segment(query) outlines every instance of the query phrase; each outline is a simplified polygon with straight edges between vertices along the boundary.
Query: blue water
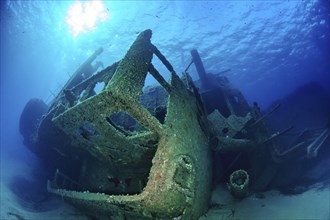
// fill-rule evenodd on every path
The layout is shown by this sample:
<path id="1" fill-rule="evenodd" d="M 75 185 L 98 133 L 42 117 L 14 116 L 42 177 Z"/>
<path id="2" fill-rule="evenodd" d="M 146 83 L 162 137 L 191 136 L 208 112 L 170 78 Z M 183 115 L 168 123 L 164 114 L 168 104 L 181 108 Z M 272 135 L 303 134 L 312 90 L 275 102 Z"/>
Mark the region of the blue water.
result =
<path id="1" fill-rule="evenodd" d="M 39 98 L 48 103 L 85 59 L 99 47 L 103 47 L 104 51 L 98 58 L 106 67 L 122 58 L 139 32 L 150 28 L 153 32 L 152 43 L 168 58 L 177 73 L 182 73 L 191 61 L 190 49 L 198 49 L 208 73 L 215 73 L 228 69 L 232 69 L 226 75 L 235 88 L 240 89 L 250 104 L 256 100 L 264 111 L 276 100 L 283 98 L 298 87 L 310 82 L 316 81 L 330 94 L 329 0 L 307 0 L 305 1 L 141 1 L 134 2 L 102 1 L 103 8 L 99 14 L 99 19 L 92 28 L 80 33 L 73 33 L 66 21 L 70 8 L 78 2 L 72 1 L 1 1 L 1 149 L 1 181 L 7 181 L 10 177 L 10 164 L 14 161 L 26 167 L 37 162 L 35 156 L 24 147 L 18 128 L 20 113 L 30 98 Z M 160 71 L 168 80 L 168 72 L 156 61 Z M 199 79 L 196 70 L 192 67 L 190 73 L 194 79 Z M 148 78 L 147 84 L 154 84 L 152 80 Z"/>

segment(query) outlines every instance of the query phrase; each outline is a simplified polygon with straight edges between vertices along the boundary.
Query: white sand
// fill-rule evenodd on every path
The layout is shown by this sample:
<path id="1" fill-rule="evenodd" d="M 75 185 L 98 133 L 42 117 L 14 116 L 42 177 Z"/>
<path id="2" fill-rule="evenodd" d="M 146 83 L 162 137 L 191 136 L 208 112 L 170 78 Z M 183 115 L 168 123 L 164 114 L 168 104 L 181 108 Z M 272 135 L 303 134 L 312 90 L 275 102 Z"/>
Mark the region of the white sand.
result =
<path id="1" fill-rule="evenodd" d="M 261 199 L 256 198 L 254 194 L 242 200 L 235 200 L 224 186 L 219 186 L 213 191 L 212 201 L 220 205 L 209 210 L 207 214 L 200 219 L 204 220 L 241 220 L 268 220 L 330 220 L 330 214 L 329 210 L 330 204 L 330 193 L 328 188 L 320 191 L 314 188 L 300 195 L 289 196 L 285 196 L 276 191 L 264 192 L 265 198 Z M 49 211 L 41 212 L 34 212 L 23 207 L 17 203 L 17 199 L 9 189 L 7 183 L 12 175 L 24 175 L 27 179 L 31 172 L 27 164 L 23 164 L 18 161 L 5 159 L 2 154 L 1 163 L 1 177 L 0 185 L 1 189 L 0 220 L 20 220 L 19 215 L 26 220 L 58 220 L 62 219 L 75 220 L 88 220 L 86 216 L 69 205 L 62 203 L 62 201 L 55 201 L 56 208 Z"/>
<path id="2" fill-rule="evenodd" d="M 22 207 L 17 201 L 17 196 L 12 193 L 8 187 L 8 184 L 12 176 L 18 175 L 23 176 L 28 179 L 31 178 L 31 174 L 32 170 L 27 163 L 18 160 L 7 155 L 1 154 L 1 167 L 0 190 L 0 220 L 21 220 L 22 218 L 25 220 L 60 220 L 64 219 L 73 220 L 88 220 L 88 218 L 84 215 L 69 205 L 63 202 L 59 198 L 55 198 L 46 205 L 55 206 L 49 211 L 39 212 L 35 212 L 27 207 Z"/>
<path id="3" fill-rule="evenodd" d="M 241 200 L 235 200 L 229 193 L 224 186 L 218 186 L 215 190 L 212 197 L 212 201 L 221 205 L 218 207 L 210 209 L 208 213 L 200 219 L 229 220 L 239 219 L 246 220 L 290 220 L 330 220 L 330 193 L 329 188 L 323 190 L 311 189 L 302 194 L 289 196 L 283 195 L 274 190 L 263 193 L 266 197 L 263 199 L 259 199 L 253 194 L 246 198 Z"/>
<path id="4" fill-rule="evenodd" d="M 2 182 L 1 184 L 1 200 L 0 213 L 1 211 L 0 218 L 2 220 L 19 220 L 21 216 L 26 220 L 58 220 L 62 219 L 75 220 L 88 220 L 88 218 L 82 214 L 77 212 L 76 210 L 68 205 L 64 204 L 50 211 L 42 212 L 36 212 L 30 211 L 20 206 L 15 200 L 15 194 L 14 196 Z"/>
<path id="5" fill-rule="evenodd" d="M 242 200 L 235 200 L 227 191 L 224 187 L 218 187 L 214 192 L 212 200 L 222 205 L 221 207 L 213 208 L 204 216 L 199 219 L 204 220 L 275 220 L 330 220 L 329 206 L 330 196 L 329 189 L 327 189 L 320 191 L 312 189 L 302 194 L 293 196 L 284 196 L 276 191 L 264 192 L 265 198 L 263 199 L 258 199 L 253 195 L 250 196 Z M 79 212 L 69 205 L 63 205 L 53 210 L 45 212 L 33 212 L 26 210 L 16 203 L 13 195 L 2 182 L 1 185 L 1 211 L 0 220 L 15 220 L 20 219 L 10 213 L 17 214 L 27 220 L 58 220 L 62 219 L 75 220 L 89 220 L 86 216 Z"/>

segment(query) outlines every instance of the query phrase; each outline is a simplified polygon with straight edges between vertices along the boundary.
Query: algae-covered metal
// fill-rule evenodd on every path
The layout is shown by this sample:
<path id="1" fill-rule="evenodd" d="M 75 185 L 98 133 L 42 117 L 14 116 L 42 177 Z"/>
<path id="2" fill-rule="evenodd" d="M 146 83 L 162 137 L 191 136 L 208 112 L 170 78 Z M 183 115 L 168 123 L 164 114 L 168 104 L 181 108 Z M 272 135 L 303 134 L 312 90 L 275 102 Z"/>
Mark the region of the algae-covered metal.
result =
<path id="1" fill-rule="evenodd" d="M 24 138 L 24 144 L 42 159 L 48 170 L 55 173 L 47 185 L 49 192 L 56 194 L 85 212 L 102 219 L 169 219 L 178 217 L 182 219 L 197 219 L 207 211 L 212 184 L 228 182 L 229 189 L 235 197 L 246 197 L 249 191 L 257 191 L 264 190 L 276 181 L 277 174 L 294 158 L 312 158 L 317 156 L 319 150 L 329 136 L 329 130 L 302 133 L 297 143 L 285 151 L 280 151 L 274 139 L 286 133 L 290 128 L 270 135 L 263 119 L 279 108 L 279 104 L 263 116 L 257 103 L 250 107 L 239 90 L 233 89 L 227 78 L 221 74 L 206 73 L 197 50 L 192 50 L 192 61 L 180 79 L 170 63 L 151 42 L 152 30 L 147 30 L 140 33 L 123 59 L 96 73 L 91 64 L 103 50 L 96 50 L 72 76 L 59 93 L 48 106 L 40 100 L 32 99 L 25 107 L 20 118 L 20 131 Z M 168 83 L 152 64 L 155 55 L 170 72 L 170 79 Z M 186 71 L 193 62 L 200 76 L 200 81 L 193 81 Z M 159 86 L 144 87 L 148 73 L 155 78 Z M 311 137 L 309 142 L 302 140 L 307 134 Z M 100 92 L 95 89 L 97 85 L 103 85 Z"/>
<path id="2" fill-rule="evenodd" d="M 67 201 L 75 205 L 99 216 L 136 219 L 141 218 L 172 218 L 180 216 L 184 219 L 196 219 L 207 211 L 211 187 L 211 163 L 210 152 L 208 144 L 209 134 L 202 126 L 207 120 L 197 94 L 192 90 L 188 90 L 166 59 L 150 41 L 152 35 L 151 30 L 146 30 L 139 35 L 125 56 L 119 63 L 112 77 L 106 84 L 101 92 L 80 102 L 76 99 L 63 101 L 68 98 L 64 96 L 58 104 L 71 103 L 60 112 L 52 115 L 51 122 L 72 141 L 69 147 L 79 149 L 92 155 L 82 162 L 82 170 L 74 188 L 65 187 L 59 179 L 65 179 L 65 175 L 60 175 L 58 171 L 53 181 L 48 183 L 48 190 L 53 193 L 59 195 Z M 163 124 L 141 104 L 139 99 L 148 72 L 153 75 L 163 88 L 167 96 L 166 115 Z M 117 125 L 114 115 L 121 113 L 140 124 L 132 131 L 126 130 Z M 171 74 L 170 83 L 166 82 L 152 64 L 152 57 L 156 54 L 169 70 Z M 84 88 L 79 85 L 69 91 L 74 98 L 90 84 L 86 83 Z M 98 185 L 102 186 L 99 191 L 90 183 L 95 177 Z M 88 185 L 95 190 L 90 191 Z M 113 195 L 106 191 L 113 191 Z M 194 86 L 190 81 L 190 87 Z M 113 189 L 117 187 L 121 190 Z"/>

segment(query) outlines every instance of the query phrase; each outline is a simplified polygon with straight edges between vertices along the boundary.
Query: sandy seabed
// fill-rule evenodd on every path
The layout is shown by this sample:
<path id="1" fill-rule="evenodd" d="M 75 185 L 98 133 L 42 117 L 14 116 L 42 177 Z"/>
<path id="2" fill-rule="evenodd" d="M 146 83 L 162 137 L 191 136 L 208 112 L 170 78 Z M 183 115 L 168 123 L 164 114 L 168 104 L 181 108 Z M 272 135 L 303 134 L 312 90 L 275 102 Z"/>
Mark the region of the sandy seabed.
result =
<path id="1" fill-rule="evenodd" d="M 212 203 L 216 204 L 215 207 L 210 209 L 206 215 L 200 218 L 204 220 L 263 220 L 330 220 L 330 193 L 329 188 L 319 190 L 316 186 L 301 194 L 295 195 L 282 195 L 279 191 L 273 190 L 265 192 L 258 196 L 256 194 L 252 194 L 241 200 L 234 199 L 227 190 L 225 186 L 218 186 L 214 191 L 212 197 Z"/>
<path id="2" fill-rule="evenodd" d="M 241 200 L 234 199 L 223 186 L 219 186 L 215 190 L 212 197 L 212 202 L 217 205 L 208 211 L 208 213 L 200 218 L 202 220 L 259 220 L 316 220 L 330 220 L 330 214 L 329 210 L 330 204 L 330 193 L 329 188 L 318 190 L 313 188 L 301 194 L 289 196 L 283 195 L 276 191 L 268 191 L 262 194 L 264 198 L 257 198 L 253 194 L 246 198 Z M 5 184 L 1 183 L 1 220 L 49 220 L 59 220 L 63 219 L 72 220 L 88 220 L 89 218 L 69 205 L 63 204 L 59 198 L 48 204 L 57 206 L 49 211 L 39 212 L 34 212 L 18 204 L 15 197 Z"/>
<path id="3" fill-rule="evenodd" d="M 252 193 L 247 197 L 241 200 L 234 199 L 224 185 L 219 185 L 213 192 L 211 201 L 213 206 L 205 215 L 200 218 L 202 220 L 291 220 L 330 220 L 330 192 L 329 187 L 321 189 L 316 185 L 304 193 L 296 195 L 284 195 L 274 190 L 265 192 L 257 196 Z M 90 220 L 91 218 L 85 215 L 71 206 L 65 203 L 58 197 L 54 197 L 45 203 L 42 211 L 35 211 L 35 207 L 31 207 L 31 204 L 22 202 L 8 187 L 8 181 L 13 174 L 18 175 L 22 175 L 29 178 L 31 172 L 26 164 L 21 164 L 16 161 L 7 161 L 1 160 L 1 171 L 0 188 L 1 192 L 0 215 L 0 220 L 65 220 Z"/>

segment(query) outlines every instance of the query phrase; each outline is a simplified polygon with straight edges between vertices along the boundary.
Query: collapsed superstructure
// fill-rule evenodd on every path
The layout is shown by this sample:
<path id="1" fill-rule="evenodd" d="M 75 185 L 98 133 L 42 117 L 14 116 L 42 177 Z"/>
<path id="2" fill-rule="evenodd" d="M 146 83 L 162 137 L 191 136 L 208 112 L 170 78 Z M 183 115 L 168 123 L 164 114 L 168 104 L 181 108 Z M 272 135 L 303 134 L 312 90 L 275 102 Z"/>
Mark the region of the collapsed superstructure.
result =
<path id="1" fill-rule="evenodd" d="M 206 74 L 197 51 L 192 51 L 192 57 L 200 76 L 200 82 L 196 82 L 199 90 L 186 71 L 181 79 L 176 73 L 170 63 L 151 42 L 151 29 L 141 32 L 122 60 L 88 77 L 83 71 L 103 50 L 96 51 L 77 71 L 51 103 L 49 107 L 39 100 L 31 100 L 24 109 L 21 117 L 20 130 L 24 137 L 24 143 L 41 158 L 45 160 L 48 168 L 56 174 L 48 183 L 48 191 L 58 195 L 77 207 L 98 216 L 122 219 L 170 218 L 197 219 L 207 211 L 212 185 L 216 180 L 216 176 L 224 176 L 220 172 L 233 172 L 238 167 L 244 167 L 248 172 L 242 171 L 244 180 L 232 177 L 229 182 L 229 189 L 248 189 L 247 183 L 252 182 L 251 189 L 262 190 L 267 187 L 282 161 L 291 153 L 300 152 L 307 147 L 314 154 L 330 133 L 325 130 L 315 142 L 301 144 L 281 153 L 273 140 L 288 130 L 269 135 L 258 105 L 250 107 L 240 92 L 236 89 L 231 88 L 229 81 L 221 75 Z M 152 60 L 154 55 L 163 63 L 170 73 L 170 82 L 167 82 L 153 65 Z M 156 79 L 160 86 L 143 89 L 148 72 Z M 96 84 L 102 84 L 104 88 L 98 93 L 94 92 Z M 224 153 L 231 161 L 224 161 Z M 241 195 L 246 195 L 247 191 L 235 193 Z"/>

